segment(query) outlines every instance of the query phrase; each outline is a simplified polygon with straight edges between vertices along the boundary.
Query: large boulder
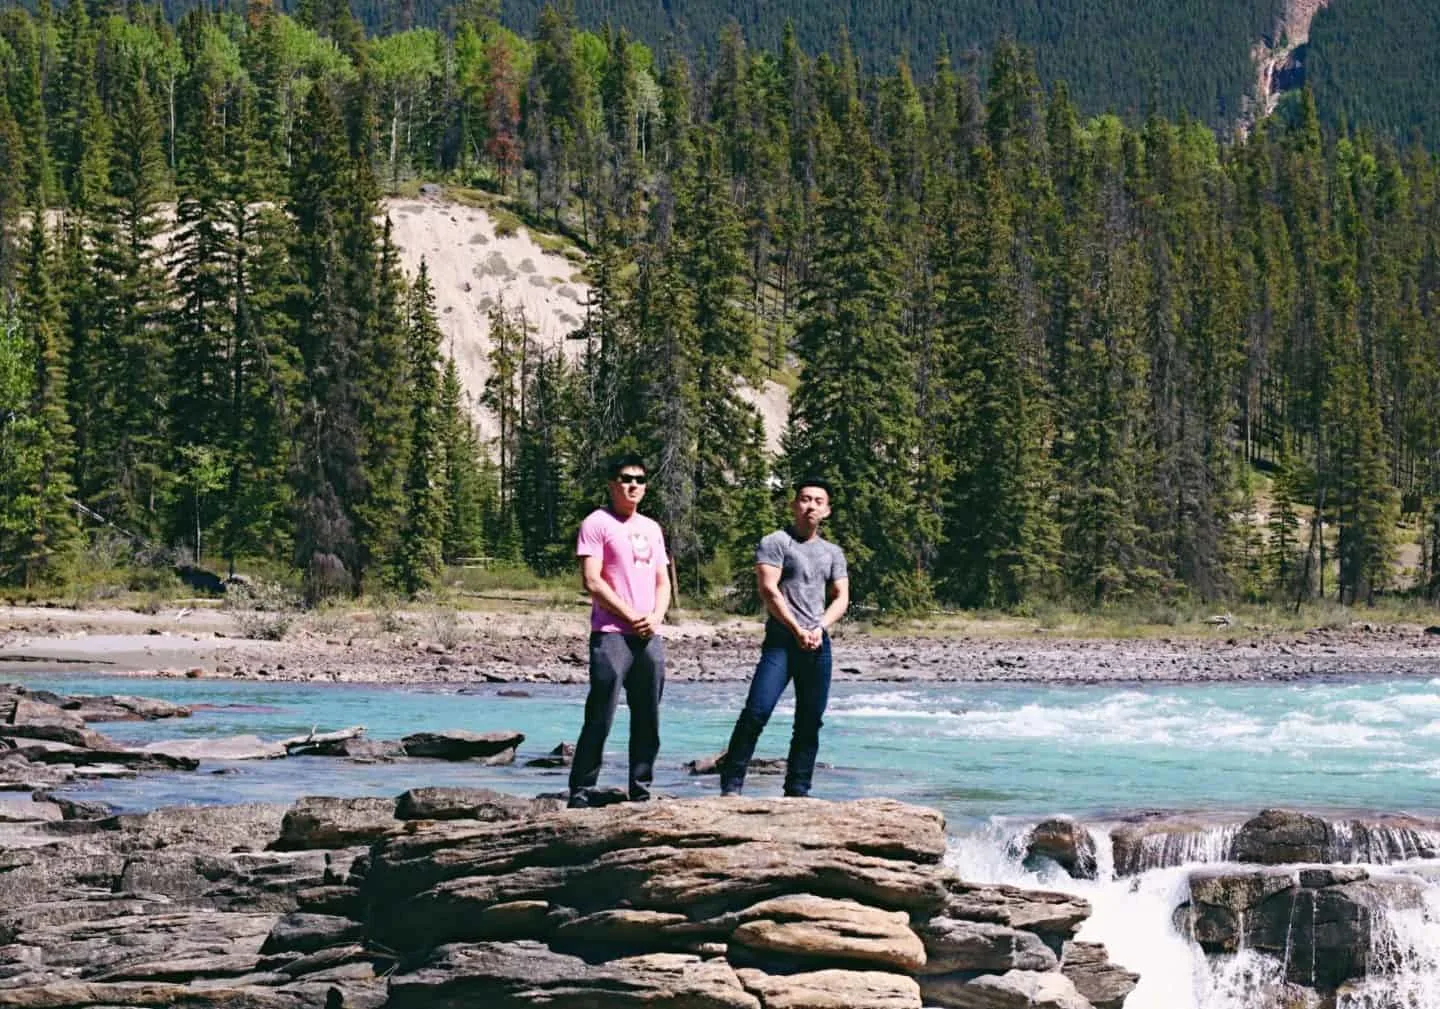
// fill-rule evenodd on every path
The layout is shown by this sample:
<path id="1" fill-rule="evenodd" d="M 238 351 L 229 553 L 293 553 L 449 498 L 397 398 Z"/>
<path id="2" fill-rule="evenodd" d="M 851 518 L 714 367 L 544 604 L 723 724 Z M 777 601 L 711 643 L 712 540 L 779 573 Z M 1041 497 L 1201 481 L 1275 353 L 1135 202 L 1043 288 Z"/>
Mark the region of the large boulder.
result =
<path id="1" fill-rule="evenodd" d="M 64 816 L 59 805 L 49 801 L 36 801 L 33 797 L 0 794 L 0 823 L 47 822 L 63 820 Z"/>
<path id="2" fill-rule="evenodd" d="M 736 845 L 759 844 L 811 852 L 846 853 L 906 864 L 938 865 L 946 850 L 943 818 L 934 811 L 879 798 L 840 803 L 711 798 L 577 810 L 562 810 L 512 823 L 477 824 L 444 824 L 389 839 L 377 852 L 370 885 L 386 892 L 413 895 L 448 879 L 470 875 L 494 876 L 528 867 L 581 865 L 608 853 L 637 849 L 722 850 Z"/>
<path id="3" fill-rule="evenodd" d="M 367 893 L 374 907 L 385 910 L 372 923 L 378 937 L 395 948 L 408 949 L 473 939 L 478 913 L 494 904 L 515 901 L 547 901 L 586 913 L 620 905 L 708 918 L 770 898 L 798 893 L 855 900 L 883 909 L 932 914 L 944 900 L 943 885 L 932 868 L 839 850 L 801 848 L 783 844 L 752 842 L 713 848 L 644 847 L 611 851 L 577 864 L 540 865 L 448 879 L 409 897 L 391 889 L 394 871 L 386 868 L 384 848 L 378 852 L 367 881 Z M 449 867 L 435 864 L 432 871 Z"/>

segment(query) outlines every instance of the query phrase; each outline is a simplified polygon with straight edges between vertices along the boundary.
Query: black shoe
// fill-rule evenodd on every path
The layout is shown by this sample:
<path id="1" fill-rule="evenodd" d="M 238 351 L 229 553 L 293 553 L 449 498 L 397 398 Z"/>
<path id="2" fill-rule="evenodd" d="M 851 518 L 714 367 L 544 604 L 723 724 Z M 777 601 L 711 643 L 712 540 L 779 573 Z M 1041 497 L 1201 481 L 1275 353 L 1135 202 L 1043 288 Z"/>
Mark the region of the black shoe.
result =
<path id="1" fill-rule="evenodd" d="M 570 794 L 567 804 L 567 809 L 579 809 L 590 808 L 590 803 L 587 794 L 581 791 L 578 791 Z"/>

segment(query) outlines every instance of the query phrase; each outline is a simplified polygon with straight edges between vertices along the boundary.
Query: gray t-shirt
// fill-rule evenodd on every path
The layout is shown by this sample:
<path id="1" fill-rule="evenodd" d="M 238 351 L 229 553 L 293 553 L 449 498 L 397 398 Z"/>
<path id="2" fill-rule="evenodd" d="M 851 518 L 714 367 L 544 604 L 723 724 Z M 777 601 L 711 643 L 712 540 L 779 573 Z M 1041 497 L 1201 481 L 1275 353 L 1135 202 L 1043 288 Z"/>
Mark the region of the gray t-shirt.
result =
<path id="1" fill-rule="evenodd" d="M 841 548 L 817 535 L 806 541 L 797 541 L 789 529 L 782 529 L 762 537 L 756 552 L 757 563 L 782 569 L 779 588 L 800 627 L 808 630 L 819 626 L 827 604 L 826 591 L 828 583 L 848 577 L 845 557 Z M 772 615 L 766 623 L 779 626 Z"/>

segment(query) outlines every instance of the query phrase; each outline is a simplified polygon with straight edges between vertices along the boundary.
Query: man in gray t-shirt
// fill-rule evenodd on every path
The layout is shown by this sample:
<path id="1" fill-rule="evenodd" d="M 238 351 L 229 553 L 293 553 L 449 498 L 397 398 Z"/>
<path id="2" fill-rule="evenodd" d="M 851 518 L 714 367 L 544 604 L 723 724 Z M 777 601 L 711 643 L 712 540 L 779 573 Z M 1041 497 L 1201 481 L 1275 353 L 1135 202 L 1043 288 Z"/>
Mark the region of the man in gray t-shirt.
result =
<path id="1" fill-rule="evenodd" d="M 792 526 L 764 536 L 757 550 L 757 583 L 768 614 L 761 656 L 721 766 L 721 794 L 740 794 L 757 741 L 788 682 L 795 683 L 795 716 L 784 786 L 785 796 L 808 796 L 818 749 L 818 736 L 828 699 L 832 664 L 828 629 L 844 615 L 849 603 L 848 574 L 843 550 L 818 536 L 819 525 L 830 513 L 830 487 L 820 479 L 805 479 L 798 483 L 791 504 Z"/>

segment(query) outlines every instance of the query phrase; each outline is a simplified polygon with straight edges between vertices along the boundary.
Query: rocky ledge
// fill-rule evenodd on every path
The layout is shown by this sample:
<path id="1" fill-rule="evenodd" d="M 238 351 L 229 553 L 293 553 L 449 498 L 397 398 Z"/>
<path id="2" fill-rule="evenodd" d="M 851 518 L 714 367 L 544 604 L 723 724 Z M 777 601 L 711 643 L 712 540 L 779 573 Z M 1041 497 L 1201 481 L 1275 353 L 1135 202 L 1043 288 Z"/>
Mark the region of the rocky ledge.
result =
<path id="1" fill-rule="evenodd" d="M 0 826 L 0 1007 L 375 1007 L 646 1006 L 679 1009 L 897 1009 L 925 1005 L 966 1009 L 1119 1009 L 1137 976 L 1109 963 L 1103 947 L 1072 940 L 1090 907 L 1071 895 L 965 883 L 943 866 L 944 829 L 939 813 L 890 801 L 699 799 L 570 811 L 549 800 L 522 800 L 477 790 L 423 789 L 390 800 L 309 798 L 288 809 L 264 805 L 160 810 L 149 814 Z"/>

